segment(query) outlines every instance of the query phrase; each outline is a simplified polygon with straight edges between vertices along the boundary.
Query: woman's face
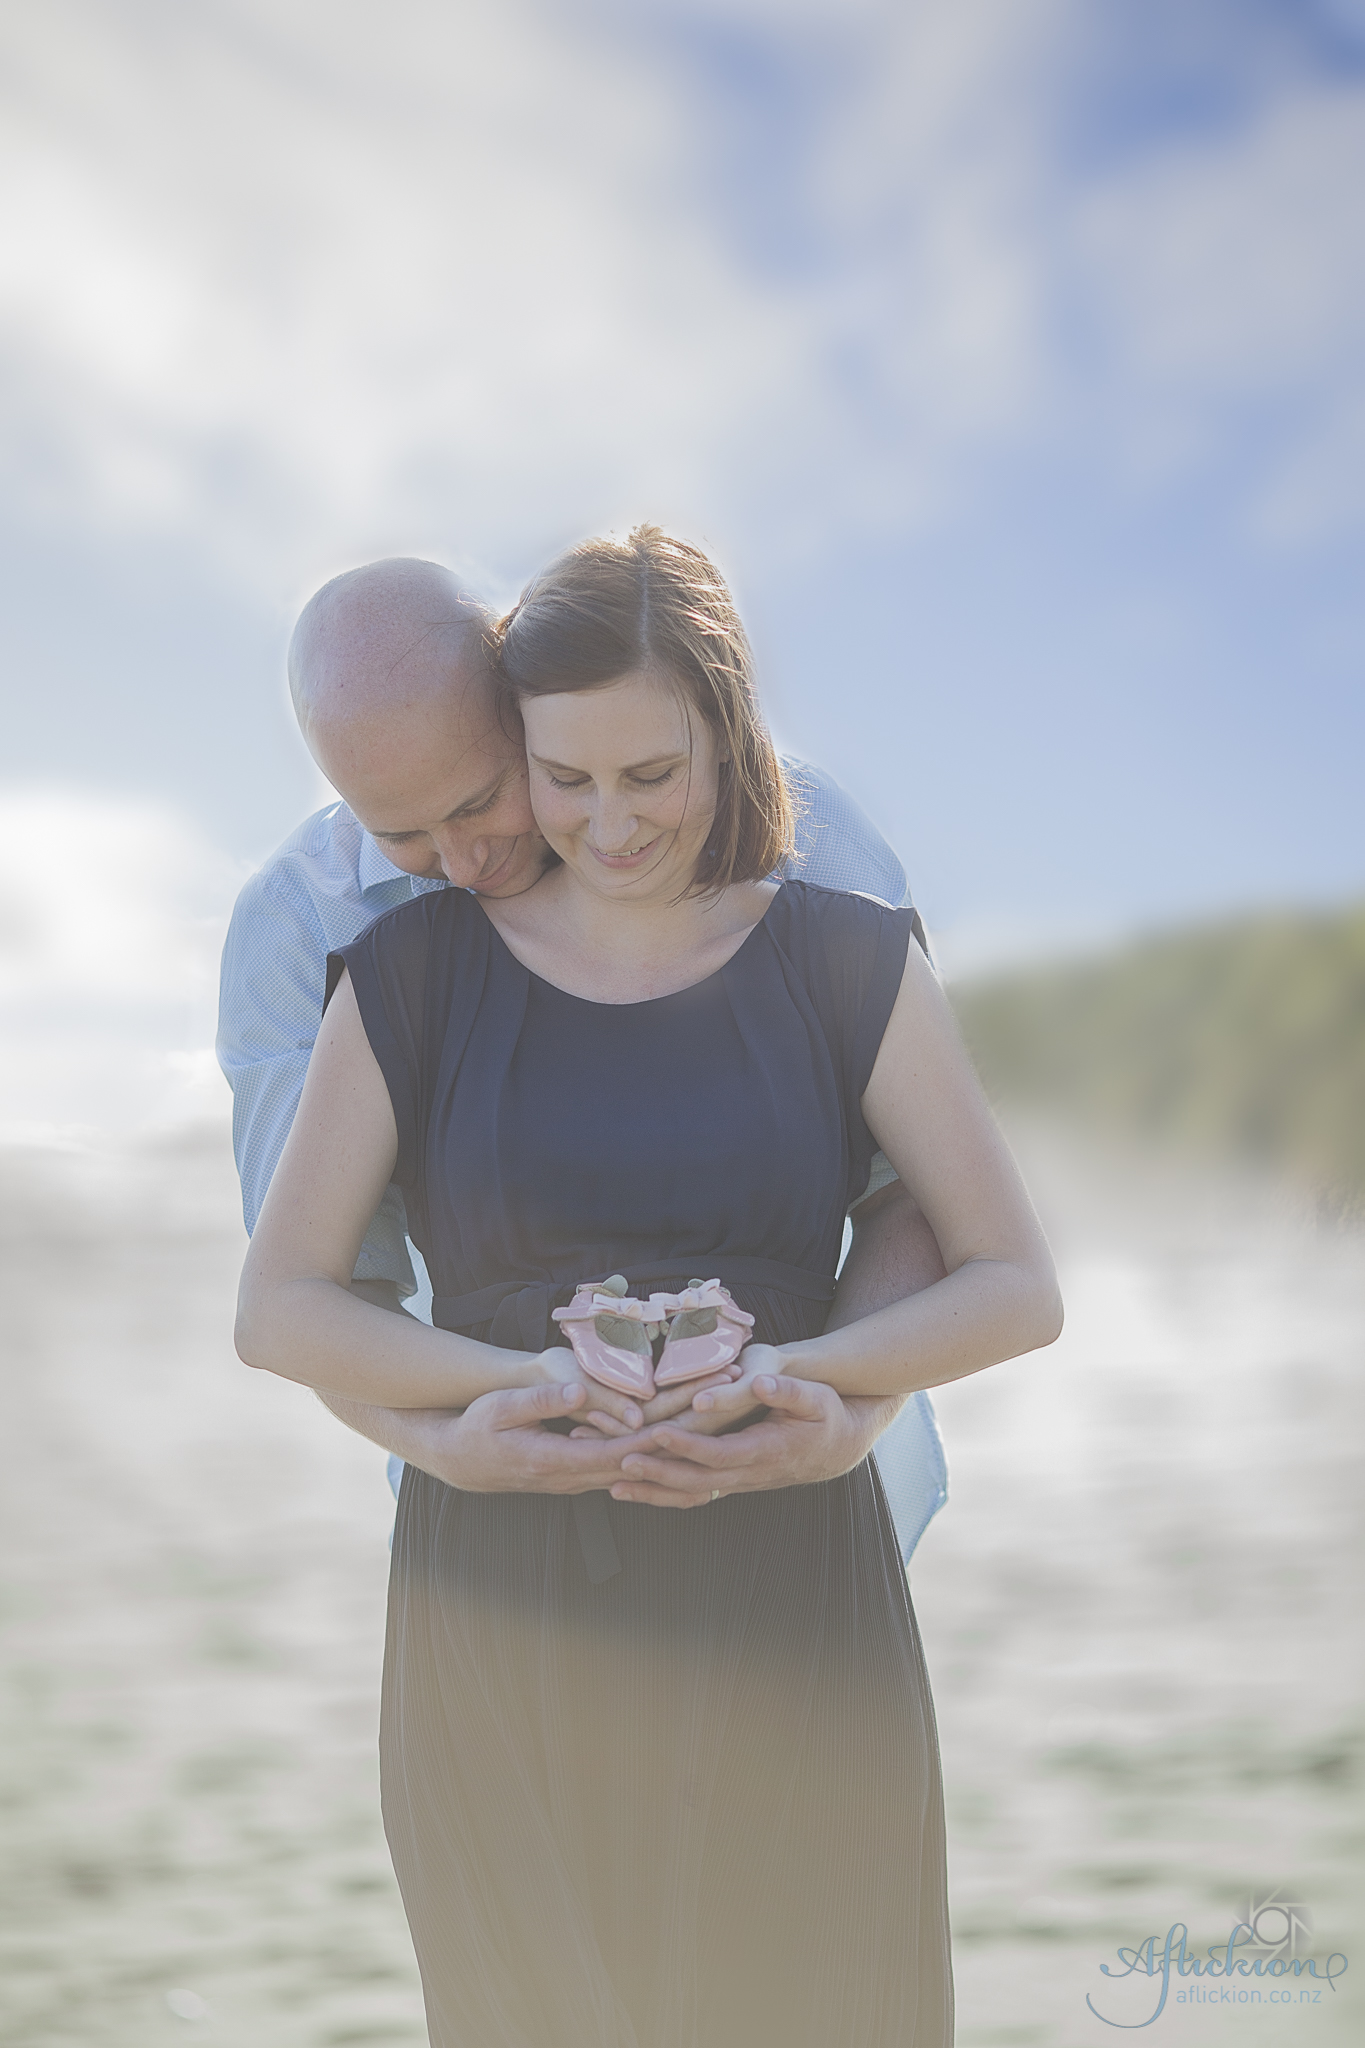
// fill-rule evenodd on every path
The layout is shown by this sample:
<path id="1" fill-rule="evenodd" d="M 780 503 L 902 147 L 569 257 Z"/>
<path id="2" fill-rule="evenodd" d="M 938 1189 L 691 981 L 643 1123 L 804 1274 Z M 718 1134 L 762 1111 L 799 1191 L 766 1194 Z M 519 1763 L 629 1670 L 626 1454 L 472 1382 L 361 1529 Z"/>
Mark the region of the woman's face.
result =
<path id="1" fill-rule="evenodd" d="M 531 804 L 542 835 L 577 878 L 595 894 L 634 903 L 674 899 L 689 885 L 713 822 L 717 799 L 717 745 L 711 730 L 676 684 L 640 671 L 602 689 L 524 699 L 522 706 L 529 766 Z"/>

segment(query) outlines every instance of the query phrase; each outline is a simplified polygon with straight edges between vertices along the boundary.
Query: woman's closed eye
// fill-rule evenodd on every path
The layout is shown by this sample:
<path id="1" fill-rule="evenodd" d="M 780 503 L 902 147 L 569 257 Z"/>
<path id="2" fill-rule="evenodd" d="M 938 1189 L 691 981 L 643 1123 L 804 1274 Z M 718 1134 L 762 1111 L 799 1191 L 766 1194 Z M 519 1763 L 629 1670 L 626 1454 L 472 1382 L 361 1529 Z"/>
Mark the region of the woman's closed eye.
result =
<path id="1" fill-rule="evenodd" d="M 677 769 L 670 768 L 662 774 L 653 778 L 639 777 L 626 777 L 628 781 L 640 788 L 654 788 L 662 786 L 675 776 Z M 547 770 L 545 775 L 553 787 L 566 790 L 580 789 L 586 786 L 590 778 L 585 777 L 570 779 L 559 778 Z"/>

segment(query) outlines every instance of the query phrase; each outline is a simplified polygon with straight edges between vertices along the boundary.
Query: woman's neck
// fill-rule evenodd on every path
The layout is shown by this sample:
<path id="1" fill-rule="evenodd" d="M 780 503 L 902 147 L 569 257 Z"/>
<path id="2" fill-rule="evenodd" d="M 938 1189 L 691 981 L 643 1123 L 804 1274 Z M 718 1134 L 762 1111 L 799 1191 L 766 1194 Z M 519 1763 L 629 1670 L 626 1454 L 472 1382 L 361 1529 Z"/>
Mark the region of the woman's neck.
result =
<path id="1" fill-rule="evenodd" d="M 484 900 L 482 906 L 516 958 L 537 975 L 572 994 L 608 1004 L 645 1001 L 686 988 L 716 972 L 734 954 L 766 912 L 776 889 L 769 883 L 737 883 L 713 896 L 639 902 L 599 895 L 585 887 L 568 868 L 558 868 L 528 892 L 510 899 Z"/>

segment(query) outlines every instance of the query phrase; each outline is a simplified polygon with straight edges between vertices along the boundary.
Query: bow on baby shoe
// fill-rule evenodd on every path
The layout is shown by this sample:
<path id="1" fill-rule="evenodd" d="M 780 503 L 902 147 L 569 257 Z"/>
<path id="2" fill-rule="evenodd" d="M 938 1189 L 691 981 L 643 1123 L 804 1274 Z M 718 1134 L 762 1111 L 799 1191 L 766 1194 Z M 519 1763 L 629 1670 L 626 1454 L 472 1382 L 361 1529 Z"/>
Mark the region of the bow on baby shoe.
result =
<path id="1" fill-rule="evenodd" d="M 676 1311 L 670 1321 L 661 1357 L 654 1374 L 656 1386 L 667 1386 L 706 1375 L 732 1364 L 750 1338 L 755 1318 L 739 1308 L 717 1278 L 701 1282 L 692 1280 L 681 1294 L 671 1298 Z"/>
<path id="2" fill-rule="evenodd" d="M 625 1278 L 617 1274 L 600 1284 L 581 1283 L 568 1307 L 550 1312 L 567 1334 L 580 1367 L 589 1377 L 627 1395 L 648 1398 L 657 1388 L 708 1375 L 732 1363 L 748 1340 L 755 1318 L 738 1308 L 718 1279 L 691 1282 L 681 1294 L 653 1293 L 646 1302 L 627 1295 Z M 658 1369 L 653 1364 L 653 1343 L 667 1332 Z"/>

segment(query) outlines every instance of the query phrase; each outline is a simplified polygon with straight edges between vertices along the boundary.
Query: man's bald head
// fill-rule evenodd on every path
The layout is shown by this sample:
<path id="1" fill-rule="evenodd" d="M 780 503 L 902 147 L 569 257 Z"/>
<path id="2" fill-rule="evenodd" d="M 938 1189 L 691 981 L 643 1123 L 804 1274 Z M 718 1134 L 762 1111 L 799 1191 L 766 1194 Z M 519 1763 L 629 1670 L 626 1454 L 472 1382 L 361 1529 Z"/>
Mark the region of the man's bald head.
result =
<path id="1" fill-rule="evenodd" d="M 298 620 L 289 648 L 288 674 L 296 715 L 312 751 L 324 750 L 348 727 L 400 715 L 435 697 L 447 710 L 472 687 L 492 703 L 482 640 L 490 615 L 444 566 L 416 559 L 395 557 L 346 572 L 323 586 L 308 602 Z"/>
<path id="2" fill-rule="evenodd" d="M 416 559 L 394 558 L 348 572 L 330 581 L 304 606 L 287 656 L 290 688 L 303 737 L 323 772 L 396 865 L 502 895 L 538 879 L 545 858 L 525 796 L 525 753 L 499 719 L 496 691 L 483 646 L 490 615 L 445 567 Z"/>

